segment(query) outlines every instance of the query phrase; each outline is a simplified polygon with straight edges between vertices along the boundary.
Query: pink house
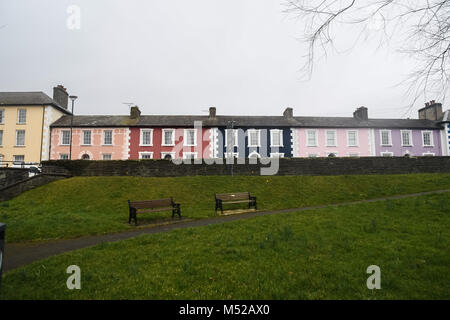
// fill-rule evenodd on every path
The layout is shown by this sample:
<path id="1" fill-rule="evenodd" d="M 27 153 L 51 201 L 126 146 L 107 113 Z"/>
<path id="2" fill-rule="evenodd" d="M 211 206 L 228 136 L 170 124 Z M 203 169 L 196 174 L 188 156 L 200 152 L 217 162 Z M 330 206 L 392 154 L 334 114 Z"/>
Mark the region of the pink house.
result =
<path id="1" fill-rule="evenodd" d="M 72 160 L 80 159 L 91 160 L 124 160 L 128 159 L 129 147 L 129 129 L 126 127 L 105 128 L 91 127 L 84 128 L 74 128 L 72 132 Z M 50 160 L 60 160 L 69 159 L 70 145 L 70 128 L 53 128 L 51 135 L 51 147 Z"/>

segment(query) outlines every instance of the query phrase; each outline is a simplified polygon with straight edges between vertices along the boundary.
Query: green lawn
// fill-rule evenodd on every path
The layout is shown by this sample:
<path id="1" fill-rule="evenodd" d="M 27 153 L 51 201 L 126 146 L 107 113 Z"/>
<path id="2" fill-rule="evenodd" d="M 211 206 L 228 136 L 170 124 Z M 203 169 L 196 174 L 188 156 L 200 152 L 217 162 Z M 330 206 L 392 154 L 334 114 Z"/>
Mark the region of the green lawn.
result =
<path id="1" fill-rule="evenodd" d="M 265 216 L 213 226 L 178 230 L 162 234 L 145 235 L 137 238 L 67 253 L 11 271 L 5 276 L 0 298 L 6 299 L 450 299 L 450 197 L 447 193 L 406 199 L 340 207 L 330 207 L 318 210 Z M 70 291 L 66 287 L 66 267 L 73 264 L 81 268 L 81 290 Z M 378 265 L 381 269 L 381 290 L 369 290 L 366 286 L 368 265 Z"/>
<path id="2" fill-rule="evenodd" d="M 269 177 L 257 176 L 209 176 L 162 178 L 120 177 L 79 177 L 58 181 L 27 192 L 8 202 L 0 203 L 0 221 L 7 223 L 7 239 L 9 243 L 65 238 L 72 238 L 81 236 L 123 231 L 135 227 L 128 225 L 128 216 L 127 199 L 137 200 L 152 199 L 173 196 L 176 202 L 180 202 L 183 216 L 192 219 L 214 216 L 214 192 L 249 191 L 258 198 L 258 209 L 264 210 L 290 208 L 372 198 L 391 195 L 450 188 L 450 174 L 411 174 L 406 175 L 296 176 L 273 176 Z M 170 220 L 170 212 L 143 215 L 142 224 L 159 222 L 163 219 Z"/>

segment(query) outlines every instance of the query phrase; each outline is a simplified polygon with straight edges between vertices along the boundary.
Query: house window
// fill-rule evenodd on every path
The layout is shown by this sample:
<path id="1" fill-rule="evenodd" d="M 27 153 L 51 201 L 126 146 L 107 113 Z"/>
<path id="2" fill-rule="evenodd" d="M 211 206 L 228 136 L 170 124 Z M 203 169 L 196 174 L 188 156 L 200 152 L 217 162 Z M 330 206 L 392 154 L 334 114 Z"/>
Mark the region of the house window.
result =
<path id="1" fill-rule="evenodd" d="M 161 159 L 170 160 L 175 158 L 175 153 L 173 152 L 161 152 Z"/>
<path id="2" fill-rule="evenodd" d="M 424 156 L 435 156 L 435 153 L 427 152 L 422 154 Z"/>
<path id="3" fill-rule="evenodd" d="M 13 163 L 16 164 L 23 164 L 24 162 L 25 156 L 23 155 L 14 155 L 13 158 Z"/>
<path id="4" fill-rule="evenodd" d="M 153 142 L 152 140 L 153 136 L 153 130 L 151 129 L 141 129 L 141 138 L 140 145 L 143 146 L 152 146 Z"/>
<path id="5" fill-rule="evenodd" d="M 317 146 L 317 131 L 315 130 L 307 130 L 307 146 Z"/>
<path id="6" fill-rule="evenodd" d="M 1 154 L 0 155 L 0 166 L 2 164 L 4 156 Z"/>
<path id="7" fill-rule="evenodd" d="M 3 124 L 4 122 L 5 115 L 5 111 L 4 109 L 0 109 L 0 124 Z"/>
<path id="8" fill-rule="evenodd" d="M 393 152 L 381 152 L 381 156 L 384 157 L 392 157 L 393 156 Z"/>
<path id="9" fill-rule="evenodd" d="M 249 138 L 248 145 L 250 147 L 259 147 L 260 145 L 260 131 L 258 130 L 248 130 L 248 140 Z"/>
<path id="10" fill-rule="evenodd" d="M 106 145 L 112 145 L 113 143 L 113 131 L 111 130 L 104 130 L 103 133 L 103 137 L 104 139 L 103 144 Z"/>
<path id="11" fill-rule="evenodd" d="M 186 159 L 197 159 L 197 153 L 195 152 L 184 152 L 183 154 L 183 158 Z"/>
<path id="12" fill-rule="evenodd" d="M 26 109 L 18 109 L 18 119 L 17 123 L 20 124 L 24 124 L 26 123 L 26 119 L 27 111 Z"/>
<path id="13" fill-rule="evenodd" d="M 108 161 L 106 160 L 112 160 L 112 154 L 102 154 L 102 160 Z"/>
<path id="14" fill-rule="evenodd" d="M 348 153 L 349 157 L 359 157 L 360 156 L 359 153 L 349 153 L 349 155 Z"/>
<path id="15" fill-rule="evenodd" d="M 230 138 L 231 140 L 230 146 L 233 147 L 237 147 L 238 145 L 238 130 L 236 129 L 226 129 L 225 132 L 225 146 L 229 146 L 228 141 Z"/>
<path id="16" fill-rule="evenodd" d="M 91 131 L 83 131 L 83 144 L 86 145 L 91 145 Z"/>
<path id="17" fill-rule="evenodd" d="M 224 155 L 225 158 L 237 158 L 239 157 L 239 153 L 237 152 L 226 152 Z"/>
<path id="18" fill-rule="evenodd" d="M 337 146 L 336 135 L 336 131 L 334 130 L 327 130 L 326 133 L 326 145 L 329 146 Z"/>
<path id="19" fill-rule="evenodd" d="M 83 160 L 90 160 L 90 156 L 87 154 L 83 154 L 81 158 Z"/>
<path id="20" fill-rule="evenodd" d="M 149 159 L 153 159 L 153 152 L 139 152 L 139 159 L 147 160 Z"/>
<path id="21" fill-rule="evenodd" d="M 310 158 L 314 158 L 318 157 L 318 154 L 308 154 L 309 159 Z"/>
<path id="22" fill-rule="evenodd" d="M 0 130 L 0 146 L 4 145 L 3 144 L 3 130 Z"/>
<path id="23" fill-rule="evenodd" d="M 60 155 L 59 159 L 62 160 L 69 160 L 69 155 L 67 154 L 60 154 Z"/>
<path id="24" fill-rule="evenodd" d="M 433 139 L 432 132 L 430 131 L 422 131 L 423 145 L 425 147 L 429 147 L 433 146 Z"/>
<path id="25" fill-rule="evenodd" d="M 347 144 L 349 147 L 353 147 L 358 146 L 358 131 L 354 130 L 350 131 L 347 131 Z"/>
<path id="26" fill-rule="evenodd" d="M 70 141 L 71 139 L 70 134 L 70 130 L 63 130 L 62 133 L 62 138 L 61 145 L 70 145 Z"/>
<path id="27" fill-rule="evenodd" d="M 16 133 L 16 146 L 25 146 L 25 130 L 17 130 Z"/>
<path id="28" fill-rule="evenodd" d="M 175 144 L 174 141 L 174 130 L 172 129 L 164 129 L 162 130 L 163 136 L 163 141 L 162 145 L 165 146 L 172 146 Z"/>
<path id="29" fill-rule="evenodd" d="M 187 146 L 195 146 L 196 144 L 196 130 L 194 129 L 185 129 L 184 132 L 184 145 Z"/>
<path id="30" fill-rule="evenodd" d="M 283 132 L 282 130 L 274 129 L 275 130 L 270 130 L 271 142 L 271 147 L 283 147 Z"/>
<path id="31" fill-rule="evenodd" d="M 381 145 L 384 146 L 391 146 L 392 144 L 391 135 L 391 131 L 389 130 L 382 130 L 381 132 L 380 130 L 381 140 Z"/>
<path id="32" fill-rule="evenodd" d="M 402 146 L 412 146 L 412 142 L 411 131 L 403 130 L 401 132 L 401 138 Z"/>
<path id="33" fill-rule="evenodd" d="M 284 158 L 284 153 L 270 153 L 270 157 L 273 158 Z"/>

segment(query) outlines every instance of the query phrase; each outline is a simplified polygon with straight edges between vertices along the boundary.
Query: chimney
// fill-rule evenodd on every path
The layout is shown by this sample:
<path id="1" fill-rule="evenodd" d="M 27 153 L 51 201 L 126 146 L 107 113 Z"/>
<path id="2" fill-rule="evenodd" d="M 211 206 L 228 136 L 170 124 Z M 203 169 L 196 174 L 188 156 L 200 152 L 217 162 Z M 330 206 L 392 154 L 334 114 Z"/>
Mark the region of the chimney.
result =
<path id="1" fill-rule="evenodd" d="M 286 118 L 293 118 L 293 108 L 288 107 L 288 109 L 287 107 L 283 113 L 283 116 Z"/>
<path id="2" fill-rule="evenodd" d="M 367 108 L 362 106 L 362 107 L 357 108 L 355 112 L 353 113 L 353 117 L 358 120 L 362 120 L 363 121 L 368 120 L 368 110 Z"/>
<path id="3" fill-rule="evenodd" d="M 436 121 L 441 119 L 443 115 L 442 108 L 442 104 L 440 103 L 436 103 L 434 99 L 429 102 L 425 103 L 425 107 L 419 110 L 418 113 L 419 119 L 431 120 Z"/>
<path id="4" fill-rule="evenodd" d="M 209 110 L 209 118 L 215 118 L 216 116 L 216 108 L 214 107 L 210 107 Z"/>
<path id="5" fill-rule="evenodd" d="M 62 85 L 58 85 L 58 86 L 53 88 L 53 100 L 57 102 L 57 104 L 65 109 L 67 109 L 68 105 L 68 98 L 69 94 L 67 93 L 66 88 Z"/>
<path id="6" fill-rule="evenodd" d="M 141 112 L 138 107 L 139 106 L 134 106 L 130 108 L 130 118 L 133 119 L 138 119 L 140 116 Z"/>

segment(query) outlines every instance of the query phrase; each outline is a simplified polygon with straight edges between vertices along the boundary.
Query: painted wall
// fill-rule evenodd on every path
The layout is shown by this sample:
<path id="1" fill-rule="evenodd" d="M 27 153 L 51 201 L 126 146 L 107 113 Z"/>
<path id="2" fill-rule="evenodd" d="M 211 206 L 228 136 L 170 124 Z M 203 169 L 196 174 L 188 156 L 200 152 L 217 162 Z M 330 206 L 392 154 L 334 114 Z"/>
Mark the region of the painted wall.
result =
<path id="1" fill-rule="evenodd" d="M 347 157 L 351 155 L 366 156 L 372 156 L 371 148 L 370 129 L 362 128 L 292 128 L 293 151 L 294 157 L 308 157 L 312 156 L 321 157 L 327 157 L 329 153 L 333 153 L 340 157 Z M 336 146 L 327 146 L 326 141 L 326 131 L 335 131 L 336 133 L 337 141 Z M 308 130 L 312 130 L 316 131 L 317 142 L 317 146 L 308 146 L 307 139 L 307 134 Z M 347 135 L 349 131 L 357 131 L 357 140 L 358 142 L 356 146 L 348 146 Z"/>
<path id="2" fill-rule="evenodd" d="M 74 128 L 72 135 L 72 160 L 81 159 L 84 154 L 89 155 L 90 160 L 103 160 L 103 154 L 111 154 L 113 160 L 124 160 L 128 159 L 129 145 L 129 128 Z M 51 128 L 51 144 L 50 159 L 55 160 L 59 160 L 62 154 L 69 154 L 70 145 L 62 145 L 62 130 L 70 131 L 70 128 Z M 103 145 L 103 132 L 106 130 L 112 130 L 113 132 L 112 145 Z M 91 145 L 82 145 L 83 131 L 88 131 L 91 130 Z"/>
<path id="3" fill-rule="evenodd" d="M 265 127 L 237 127 L 233 129 L 238 131 L 238 141 L 237 146 L 232 147 L 229 151 L 225 143 L 226 128 L 218 128 L 216 136 L 217 150 L 217 157 L 222 158 L 228 152 L 236 153 L 238 158 L 247 158 L 253 154 L 258 155 L 261 157 L 270 157 L 271 153 L 280 153 L 284 158 L 292 157 L 291 134 L 291 128 Z M 271 141 L 270 130 L 282 130 L 282 146 L 278 147 L 272 147 Z M 260 145 L 257 147 L 249 146 L 249 138 L 248 134 L 249 130 L 259 130 L 260 134 Z"/>
<path id="4" fill-rule="evenodd" d="M 3 142 L 1 147 L 0 145 L 0 157 L 2 157 L 4 161 L 13 161 L 14 155 L 24 155 L 24 161 L 28 163 L 39 163 L 41 159 L 42 132 L 44 107 L 42 106 L 0 106 L 5 112 L 4 121 L 0 126 L 0 128 L 3 132 Z M 16 146 L 16 130 L 25 130 L 25 146 Z M 18 124 L 18 109 L 26 109 L 26 124 Z"/>
<path id="5" fill-rule="evenodd" d="M 46 106 L 44 110 L 44 117 L 42 137 L 42 146 L 41 157 L 42 161 L 49 160 L 50 158 L 50 125 L 61 117 L 66 114 L 52 106 Z"/>
<path id="6" fill-rule="evenodd" d="M 169 129 L 174 129 L 175 133 L 174 146 L 162 146 L 162 134 L 163 128 L 134 128 L 130 128 L 130 148 L 129 159 L 136 160 L 141 158 L 142 153 L 152 153 L 152 159 L 161 159 L 165 153 L 169 153 L 173 154 L 175 158 L 183 158 L 184 153 L 189 152 L 197 152 L 197 158 L 212 158 L 211 142 L 211 129 L 207 128 L 198 128 L 196 132 L 196 146 L 184 146 L 184 137 L 185 129 L 195 129 L 193 128 L 166 128 Z M 152 146 L 145 146 L 141 145 L 141 129 L 152 130 Z"/>
<path id="7" fill-rule="evenodd" d="M 388 129 L 388 128 L 384 130 L 390 130 L 391 132 L 392 146 L 382 146 L 381 143 L 380 131 L 385 129 L 374 129 L 375 156 L 381 156 L 383 152 L 392 152 L 394 156 L 404 156 L 407 152 L 412 156 L 422 156 L 427 153 L 432 153 L 436 156 L 442 155 L 441 139 L 440 134 L 440 130 L 412 130 L 412 146 L 402 146 L 401 139 L 401 129 Z M 433 135 L 433 146 L 423 146 L 422 137 L 422 131 L 432 131 Z"/>

